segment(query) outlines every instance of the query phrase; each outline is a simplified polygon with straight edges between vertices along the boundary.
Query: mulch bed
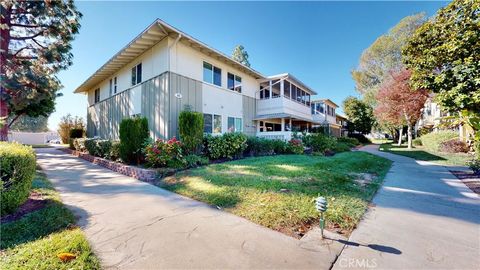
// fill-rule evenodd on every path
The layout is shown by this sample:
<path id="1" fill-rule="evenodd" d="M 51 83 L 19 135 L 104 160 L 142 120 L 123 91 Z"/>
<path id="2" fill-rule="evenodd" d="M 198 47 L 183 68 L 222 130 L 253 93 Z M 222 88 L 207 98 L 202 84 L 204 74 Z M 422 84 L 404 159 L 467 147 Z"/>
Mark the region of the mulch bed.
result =
<path id="1" fill-rule="evenodd" d="M 475 193 L 480 195 L 480 176 L 470 171 L 449 171 L 454 175 L 460 180 L 469 188 Z"/>
<path id="2" fill-rule="evenodd" d="M 15 213 L 9 214 L 2 217 L 0 217 L 0 223 L 6 223 L 11 222 L 17 220 L 21 218 L 25 215 L 43 208 L 47 203 L 48 201 L 43 198 L 39 193 L 35 192 L 31 192 L 27 201 L 18 208 Z"/>

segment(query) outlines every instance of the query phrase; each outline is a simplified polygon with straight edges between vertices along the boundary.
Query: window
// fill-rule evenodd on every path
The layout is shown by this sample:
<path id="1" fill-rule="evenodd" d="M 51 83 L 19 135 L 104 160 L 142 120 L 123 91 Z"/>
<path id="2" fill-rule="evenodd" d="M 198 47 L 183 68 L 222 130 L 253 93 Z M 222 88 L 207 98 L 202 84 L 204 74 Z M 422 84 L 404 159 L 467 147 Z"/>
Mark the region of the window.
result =
<path id="1" fill-rule="evenodd" d="M 228 117 L 228 132 L 242 132 L 243 129 L 242 118 L 240 118 Z"/>
<path id="2" fill-rule="evenodd" d="M 222 133 L 222 119 L 221 115 L 214 115 L 213 132 L 214 133 Z"/>
<path id="3" fill-rule="evenodd" d="M 118 93 L 117 92 L 117 77 L 114 77 L 114 84 L 113 82 L 114 86 L 113 85 L 114 94 Z"/>
<path id="4" fill-rule="evenodd" d="M 221 86 L 221 69 L 210 64 L 206 62 L 203 62 L 203 81 L 205 82 L 214 84 L 218 86 Z"/>
<path id="5" fill-rule="evenodd" d="M 286 81 L 284 81 L 284 96 L 288 97 L 289 99 L 290 97 L 290 82 Z"/>
<path id="6" fill-rule="evenodd" d="M 296 86 L 292 84 L 291 87 L 291 98 L 292 100 L 296 100 L 297 96 L 297 90 Z"/>
<path id="7" fill-rule="evenodd" d="M 237 92 L 241 93 L 241 85 L 242 81 L 241 77 L 230 73 L 227 73 L 227 86 L 229 90 L 237 91 Z"/>
<path id="8" fill-rule="evenodd" d="M 132 86 L 138 84 L 142 82 L 142 64 L 140 63 L 132 68 L 131 77 Z"/>
<path id="9" fill-rule="evenodd" d="M 98 103 L 100 100 L 100 88 L 97 88 L 94 92 L 94 103 Z"/>
<path id="10" fill-rule="evenodd" d="M 110 96 L 112 96 L 113 90 L 113 81 L 111 78 L 109 81 L 109 92 Z"/>
<path id="11" fill-rule="evenodd" d="M 204 118 L 204 133 L 212 133 L 212 115 L 210 114 L 203 114 Z"/>
<path id="12" fill-rule="evenodd" d="M 221 133 L 222 131 L 222 120 L 221 115 L 204 114 L 204 133 L 210 133 L 208 134 L 215 133 Z"/>

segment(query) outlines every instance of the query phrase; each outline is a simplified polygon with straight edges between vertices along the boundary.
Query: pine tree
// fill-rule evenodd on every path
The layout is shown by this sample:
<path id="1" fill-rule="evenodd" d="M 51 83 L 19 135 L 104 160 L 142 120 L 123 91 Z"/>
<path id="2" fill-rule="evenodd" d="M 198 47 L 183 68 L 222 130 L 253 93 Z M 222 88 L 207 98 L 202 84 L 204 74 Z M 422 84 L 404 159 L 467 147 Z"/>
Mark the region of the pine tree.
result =
<path id="1" fill-rule="evenodd" d="M 242 45 L 237 45 L 234 50 L 232 54 L 232 58 L 237 61 L 243 64 L 248 67 L 250 67 L 250 63 L 248 59 L 249 57 L 248 53 Z"/>

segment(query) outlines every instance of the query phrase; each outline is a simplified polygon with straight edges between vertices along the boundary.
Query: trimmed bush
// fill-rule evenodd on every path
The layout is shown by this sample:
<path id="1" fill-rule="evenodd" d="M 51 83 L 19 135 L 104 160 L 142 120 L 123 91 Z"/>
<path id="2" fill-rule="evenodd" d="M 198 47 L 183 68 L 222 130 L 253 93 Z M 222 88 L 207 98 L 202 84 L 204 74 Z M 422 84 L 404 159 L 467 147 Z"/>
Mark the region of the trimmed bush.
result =
<path id="1" fill-rule="evenodd" d="M 86 139 L 85 142 L 85 147 L 87 151 L 88 151 L 90 155 L 96 156 L 104 158 L 111 159 L 112 153 L 111 154 L 112 148 L 112 141 L 108 140 L 105 140 L 93 138 L 91 139 Z"/>
<path id="2" fill-rule="evenodd" d="M 83 152 L 86 150 L 85 145 L 85 138 L 76 138 L 78 139 L 73 139 L 73 144 L 74 150 L 78 151 Z"/>
<path id="3" fill-rule="evenodd" d="M 332 150 L 337 153 L 350 151 L 351 150 L 351 146 L 349 144 L 341 142 L 339 142 L 335 144 Z"/>
<path id="4" fill-rule="evenodd" d="M 112 141 L 112 144 L 110 154 L 110 159 L 113 161 L 115 161 L 119 159 L 120 155 L 120 142 L 118 141 Z"/>
<path id="5" fill-rule="evenodd" d="M 160 167 L 181 168 L 186 167 L 187 163 L 183 155 L 182 143 L 175 138 L 175 137 L 167 141 L 159 139 L 152 143 L 147 144 L 144 150 L 145 155 L 145 159 L 148 165 L 152 167 Z"/>
<path id="6" fill-rule="evenodd" d="M 288 153 L 297 154 L 303 154 L 304 152 L 304 146 L 302 140 L 293 138 L 288 142 Z"/>
<path id="7" fill-rule="evenodd" d="M 357 146 L 361 144 L 358 139 L 354 138 L 346 137 L 339 137 L 338 139 L 337 137 L 337 142 L 340 143 L 344 143 L 350 146 L 351 147 Z"/>
<path id="8" fill-rule="evenodd" d="M 326 151 L 333 150 L 336 144 L 337 143 L 335 138 L 321 133 L 316 133 L 314 134 L 310 134 L 303 137 L 303 141 L 307 147 L 311 147 L 313 152 L 316 152 L 325 153 Z"/>
<path id="9" fill-rule="evenodd" d="M 185 158 L 187 168 L 192 168 L 200 166 L 208 165 L 209 163 L 209 159 L 206 157 L 195 155 L 187 155 Z"/>
<path id="10" fill-rule="evenodd" d="M 475 160 L 468 161 L 467 164 L 473 171 L 476 175 L 480 175 L 480 159 L 473 159 Z"/>
<path id="11" fill-rule="evenodd" d="M 143 160 L 143 147 L 145 142 L 149 137 L 148 120 L 144 117 L 136 117 L 132 118 L 127 118 L 122 120 L 120 124 L 120 144 L 119 151 L 120 157 L 122 161 L 128 164 L 140 164 Z"/>
<path id="12" fill-rule="evenodd" d="M 202 145 L 203 137 L 204 119 L 202 113 L 185 110 L 180 113 L 179 118 L 179 130 L 180 138 L 182 142 L 187 153 L 198 153 Z"/>
<path id="13" fill-rule="evenodd" d="M 80 128 L 72 128 L 71 130 L 70 128 L 69 135 L 71 139 L 79 138 L 82 138 L 84 134 L 84 129 Z"/>
<path id="14" fill-rule="evenodd" d="M 435 151 L 439 151 L 441 143 L 444 142 L 448 141 L 452 139 L 458 138 L 458 133 L 453 131 L 448 130 L 442 130 L 444 131 L 439 131 L 430 133 L 420 137 L 423 146 L 428 150 Z"/>
<path id="15" fill-rule="evenodd" d="M 469 149 L 468 145 L 464 142 L 458 139 L 453 139 L 441 143 L 440 146 L 440 150 L 441 152 L 454 153 L 466 153 L 470 150 Z"/>
<path id="16" fill-rule="evenodd" d="M 412 140 L 412 144 L 415 146 L 422 146 L 422 142 L 421 138 L 416 138 Z"/>
<path id="17" fill-rule="evenodd" d="M 16 143 L 0 142 L 0 182 L 1 204 L 1 216 L 14 212 L 17 208 L 19 206 L 25 202 L 28 198 L 33 178 L 35 174 L 36 160 L 35 153 L 31 147 L 21 145 Z"/>
<path id="18" fill-rule="evenodd" d="M 273 139 L 275 140 L 271 140 L 271 145 L 272 143 L 273 150 L 275 154 L 284 154 L 288 153 L 288 144 L 286 141 L 278 139 Z"/>
<path id="19" fill-rule="evenodd" d="M 209 135 L 205 136 L 204 141 L 204 148 L 207 156 L 211 159 L 219 159 L 226 158 L 228 159 L 239 158 L 247 147 L 247 136 L 242 133 L 234 132 L 236 133 L 225 133 L 220 136 L 215 136 Z"/>
<path id="20" fill-rule="evenodd" d="M 354 133 L 356 134 L 348 134 L 348 137 L 357 139 L 360 143 L 365 144 L 367 144 L 371 143 L 370 139 L 368 139 L 365 135 L 358 133 Z"/>

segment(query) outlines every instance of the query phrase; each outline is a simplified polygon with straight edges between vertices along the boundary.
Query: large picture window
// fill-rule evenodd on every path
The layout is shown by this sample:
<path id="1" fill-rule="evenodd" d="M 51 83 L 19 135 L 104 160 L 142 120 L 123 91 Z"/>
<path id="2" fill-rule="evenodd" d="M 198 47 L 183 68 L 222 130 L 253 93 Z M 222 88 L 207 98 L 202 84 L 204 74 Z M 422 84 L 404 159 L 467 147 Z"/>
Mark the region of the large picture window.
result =
<path id="1" fill-rule="evenodd" d="M 132 86 L 138 84 L 142 82 L 142 64 L 140 63 L 132 68 L 131 73 L 131 80 Z"/>
<path id="2" fill-rule="evenodd" d="M 204 118 L 204 133 L 212 133 L 212 115 L 210 114 L 203 114 Z"/>
<path id="3" fill-rule="evenodd" d="M 212 83 L 213 84 L 221 87 L 221 69 L 210 64 L 206 62 L 203 62 L 203 81 L 208 83 Z"/>
<path id="4" fill-rule="evenodd" d="M 242 80 L 240 76 L 235 75 L 231 73 L 227 73 L 227 86 L 229 90 L 237 91 L 237 92 L 241 93 L 242 89 L 240 88 L 242 88 L 241 83 L 242 85 Z"/>
<path id="5" fill-rule="evenodd" d="M 222 133 L 222 119 L 221 115 L 204 114 L 204 133 L 210 133 L 208 134 L 215 133 Z"/>

